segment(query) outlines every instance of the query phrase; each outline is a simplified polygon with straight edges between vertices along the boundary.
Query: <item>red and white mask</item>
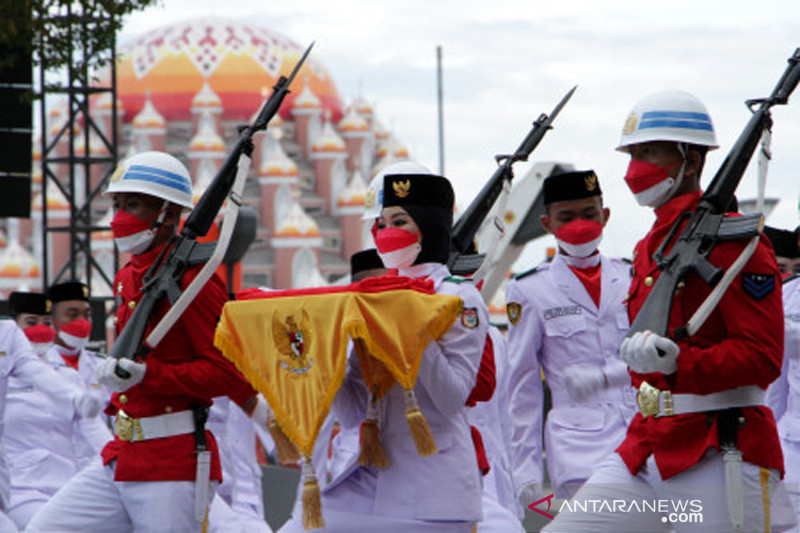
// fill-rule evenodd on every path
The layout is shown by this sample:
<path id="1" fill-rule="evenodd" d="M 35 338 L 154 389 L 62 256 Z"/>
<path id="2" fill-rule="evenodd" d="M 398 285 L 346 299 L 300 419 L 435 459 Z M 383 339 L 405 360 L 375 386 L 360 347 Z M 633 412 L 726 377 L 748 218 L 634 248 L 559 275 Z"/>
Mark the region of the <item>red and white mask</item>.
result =
<path id="1" fill-rule="evenodd" d="M 682 181 L 685 168 L 685 160 L 681 160 L 681 167 L 677 177 L 671 177 L 669 172 L 678 162 L 663 167 L 643 160 L 631 159 L 625 178 L 626 183 L 634 195 L 639 205 L 655 208 L 663 204 L 671 198 Z"/>
<path id="2" fill-rule="evenodd" d="M 116 212 L 110 224 L 115 243 L 121 252 L 129 253 L 135 255 L 143 253 L 150 247 L 163 220 L 166 211 L 162 209 L 155 221 L 150 221 L 144 220 L 124 210 L 120 210 Z"/>
<path id="3" fill-rule="evenodd" d="M 52 345 L 55 338 L 56 332 L 52 327 L 45 324 L 38 324 L 28 327 L 23 330 L 31 345 L 35 353 L 41 357 Z"/>
<path id="4" fill-rule="evenodd" d="M 413 265 L 422 248 L 419 242 L 419 235 L 397 227 L 389 227 L 380 230 L 373 234 L 378 253 L 385 267 L 391 269 L 402 269 L 407 268 Z"/>
<path id="5" fill-rule="evenodd" d="M 85 319 L 78 319 L 62 325 L 58 333 L 58 337 L 65 345 L 73 350 L 78 351 L 82 350 L 88 342 L 92 326 L 90 321 Z"/>
<path id="6" fill-rule="evenodd" d="M 594 220 L 576 219 L 555 229 L 554 234 L 560 248 L 570 256 L 580 258 L 591 256 L 597 249 L 602 239 L 603 224 Z"/>

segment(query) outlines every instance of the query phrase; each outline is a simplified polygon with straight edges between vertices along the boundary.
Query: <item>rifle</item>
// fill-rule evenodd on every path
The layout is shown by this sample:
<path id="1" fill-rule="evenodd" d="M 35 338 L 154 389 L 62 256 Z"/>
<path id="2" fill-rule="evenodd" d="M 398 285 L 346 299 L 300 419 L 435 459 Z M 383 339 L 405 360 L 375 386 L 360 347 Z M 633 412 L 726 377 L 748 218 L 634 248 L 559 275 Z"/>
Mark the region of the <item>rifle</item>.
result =
<path id="1" fill-rule="evenodd" d="M 775 105 L 785 105 L 800 80 L 800 47 L 788 60 L 789 64 L 770 96 L 766 98 L 747 100 L 746 104 L 753 114 L 702 197 L 696 211 L 682 214 L 652 257 L 662 272 L 630 328 L 629 337 L 636 332 L 647 330 L 679 340 L 695 333 L 716 305 L 735 275 L 755 249 L 763 223 L 763 215 L 758 213 L 739 217 L 725 217 L 725 211 L 732 201 L 734 193 L 763 134 L 771 131 L 772 121 L 770 108 Z M 667 331 L 673 295 L 681 279 L 692 270 L 714 289 L 689 322 L 673 331 Z M 716 244 L 721 241 L 747 239 L 752 241 L 727 272 L 713 265 L 707 258 Z M 688 218 L 687 223 L 669 253 L 665 255 L 665 250 Z"/>
<path id="2" fill-rule="evenodd" d="M 266 130 L 268 122 L 277 114 L 281 104 L 288 93 L 291 84 L 313 47 L 313 42 L 305 51 L 288 77 L 280 76 L 273 88 L 273 92 L 263 105 L 254 122 L 241 130 L 239 138 L 222 166 L 188 217 L 179 234 L 173 237 L 144 276 L 143 296 L 109 353 L 109 357 L 133 359 L 138 356 L 144 357 L 157 345 L 215 271 L 225 254 L 242 200 L 242 193 L 249 168 L 253 145 L 252 137 L 257 131 Z M 197 238 L 206 235 L 226 198 L 230 200 L 218 243 L 197 243 Z M 157 303 L 166 296 L 172 304 L 170 310 L 159 322 L 143 343 L 144 335 L 150 318 Z M 206 265 L 182 294 L 180 287 L 182 276 L 188 267 L 202 263 Z M 129 373 L 118 366 L 115 373 L 125 379 Z"/>
<path id="3" fill-rule="evenodd" d="M 513 179 L 513 164 L 518 161 L 526 161 L 531 153 L 539 144 L 548 130 L 552 128 L 553 121 L 572 96 L 578 86 L 573 86 L 555 107 L 549 115 L 543 113 L 534 121 L 531 129 L 517 149 L 513 154 L 506 154 L 496 155 L 495 159 L 499 166 L 491 177 L 454 225 L 451 242 L 455 253 L 450 262 L 451 268 L 462 254 L 469 254 L 475 235 L 500 195 L 506 183 L 510 183 Z"/>

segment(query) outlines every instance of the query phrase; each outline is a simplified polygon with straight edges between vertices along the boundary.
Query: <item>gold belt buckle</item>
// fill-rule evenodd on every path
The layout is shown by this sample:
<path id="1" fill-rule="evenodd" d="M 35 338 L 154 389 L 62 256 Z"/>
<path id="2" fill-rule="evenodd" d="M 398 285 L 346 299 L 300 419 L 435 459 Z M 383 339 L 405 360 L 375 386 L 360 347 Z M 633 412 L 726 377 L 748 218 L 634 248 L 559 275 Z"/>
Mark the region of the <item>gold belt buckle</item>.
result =
<path id="1" fill-rule="evenodd" d="M 123 411 L 119 411 L 115 421 L 115 432 L 121 440 L 129 442 L 136 440 L 143 440 L 143 434 L 139 420 L 130 417 Z"/>
<path id="2" fill-rule="evenodd" d="M 645 381 L 643 381 L 639 388 L 637 396 L 637 404 L 641 413 L 645 417 L 657 415 L 659 412 L 659 397 L 661 391 Z"/>

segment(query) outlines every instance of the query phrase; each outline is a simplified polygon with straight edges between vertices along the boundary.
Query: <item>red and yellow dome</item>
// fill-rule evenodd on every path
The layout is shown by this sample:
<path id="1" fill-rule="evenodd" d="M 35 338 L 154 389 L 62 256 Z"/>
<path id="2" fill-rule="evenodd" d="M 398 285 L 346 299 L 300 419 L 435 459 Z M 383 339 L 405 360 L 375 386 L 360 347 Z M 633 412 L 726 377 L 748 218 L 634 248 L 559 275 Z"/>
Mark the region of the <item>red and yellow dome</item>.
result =
<path id="1" fill-rule="evenodd" d="M 215 17 L 190 20 L 152 30 L 121 49 L 117 71 L 118 97 L 123 102 L 126 120 L 141 112 L 148 89 L 153 104 L 166 120 L 190 120 L 192 101 L 206 83 L 222 101 L 223 120 L 247 121 L 263 103 L 262 89 L 272 87 L 281 75 L 289 75 L 304 51 L 302 47 L 278 32 L 238 20 Z M 293 99 L 307 83 L 336 122 L 341 116 L 342 104 L 335 84 L 324 66 L 315 58 L 313 49 L 293 83 L 291 92 L 284 101 L 279 113 L 288 120 Z"/>

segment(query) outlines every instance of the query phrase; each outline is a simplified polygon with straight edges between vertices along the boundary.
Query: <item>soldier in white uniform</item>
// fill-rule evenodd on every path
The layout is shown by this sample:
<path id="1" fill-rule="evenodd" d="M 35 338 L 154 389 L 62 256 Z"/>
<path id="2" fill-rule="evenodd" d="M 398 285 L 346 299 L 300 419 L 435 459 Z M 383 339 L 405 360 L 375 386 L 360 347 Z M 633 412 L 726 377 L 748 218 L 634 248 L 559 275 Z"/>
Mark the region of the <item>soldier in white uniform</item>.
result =
<path id="1" fill-rule="evenodd" d="M 97 381 L 96 369 L 101 359 L 95 352 L 89 351 L 85 347 L 89 340 L 92 327 L 88 287 L 80 281 L 69 281 L 52 285 L 47 292 L 47 297 L 51 304 L 52 322 L 56 332 L 54 344 L 45 357 L 52 365 L 72 369 L 77 372 L 84 390 L 94 395 L 106 406 L 110 398 L 110 392 Z M 97 456 L 112 436 L 107 417 L 102 415 L 91 419 L 78 419 L 79 431 L 84 434 L 84 439 L 79 439 L 77 445 L 84 448 L 77 453 L 82 456 Z"/>
<path id="2" fill-rule="evenodd" d="M 520 503 L 525 507 L 546 495 L 543 491 L 542 449 L 543 397 L 542 370 L 552 395 L 552 410 L 548 413 L 544 436 L 548 472 L 557 498 L 569 498 L 590 475 L 593 468 L 622 441 L 635 408 L 635 399 L 625 363 L 618 357 L 617 350 L 629 327 L 624 301 L 630 284 L 629 265 L 620 260 L 604 257 L 597 248 L 610 213 L 603 205 L 600 186 L 595 173 L 590 170 L 551 176 L 544 181 L 543 190 L 546 213 L 541 218 L 542 226 L 557 238 L 558 252 L 552 262 L 522 273 L 509 283 L 506 297 L 509 322 L 510 380 L 510 408 L 512 424 L 512 462 Z"/>
<path id="3" fill-rule="evenodd" d="M 35 354 L 23 332 L 13 320 L 0 320 L 0 416 L 2 421 L 4 417 L 7 392 L 10 378 L 17 378 L 21 384 L 35 387 L 40 390 L 47 391 L 48 396 L 61 405 L 73 405 L 79 416 L 92 417 L 97 415 L 102 406 L 97 398 L 58 376 L 55 371 Z M 6 454 L 2 447 L 4 440 L 4 423 L 0 423 L 0 532 L 17 531 L 15 527 L 5 514 L 9 503 L 9 477 Z"/>
<path id="4" fill-rule="evenodd" d="M 405 391 L 397 384 L 377 403 L 381 439 L 390 464 L 383 468 L 361 466 L 354 456 L 343 472 L 323 489 L 322 506 L 327 531 L 436 532 L 469 533 L 481 518 L 481 483 L 465 403 L 475 383 L 487 332 L 488 311 L 476 288 L 470 283 L 453 281 L 446 264 L 449 255 L 454 195 L 449 182 L 419 165 L 407 162 L 404 169 L 385 169 L 381 215 L 375 228 L 376 244 L 384 265 L 404 276 L 432 280 L 437 293 L 456 295 L 464 301 L 464 312 L 442 338 L 428 345 L 423 354 L 414 391 L 421 411 L 429 424 L 439 452 L 421 458 L 411 437 L 405 415 Z M 334 415 L 344 427 L 356 427 L 365 417 L 368 396 L 356 358 L 351 358 L 346 379 L 334 402 Z M 293 519 L 281 531 L 303 531 L 301 521 Z"/>
<path id="5" fill-rule="evenodd" d="M 783 368 L 780 377 L 770 385 L 767 394 L 767 404 L 772 410 L 777 421 L 786 472 L 785 471 L 784 483 L 793 503 L 800 516 L 800 276 L 796 275 L 785 280 L 783 286 L 783 300 L 785 327 Z"/>
<path id="6" fill-rule="evenodd" d="M 489 332 L 493 347 L 496 386 L 492 398 L 486 402 L 478 402 L 470 411 L 469 416 L 471 422 L 481 433 L 490 470 L 483 479 L 483 520 L 478 524 L 477 533 L 503 533 L 524 532 L 521 523 L 522 514 L 518 512 L 518 507 L 514 492 L 510 447 L 511 423 L 509 415 L 509 383 L 510 379 L 507 341 L 500 330 L 494 326 L 489 326 Z"/>

